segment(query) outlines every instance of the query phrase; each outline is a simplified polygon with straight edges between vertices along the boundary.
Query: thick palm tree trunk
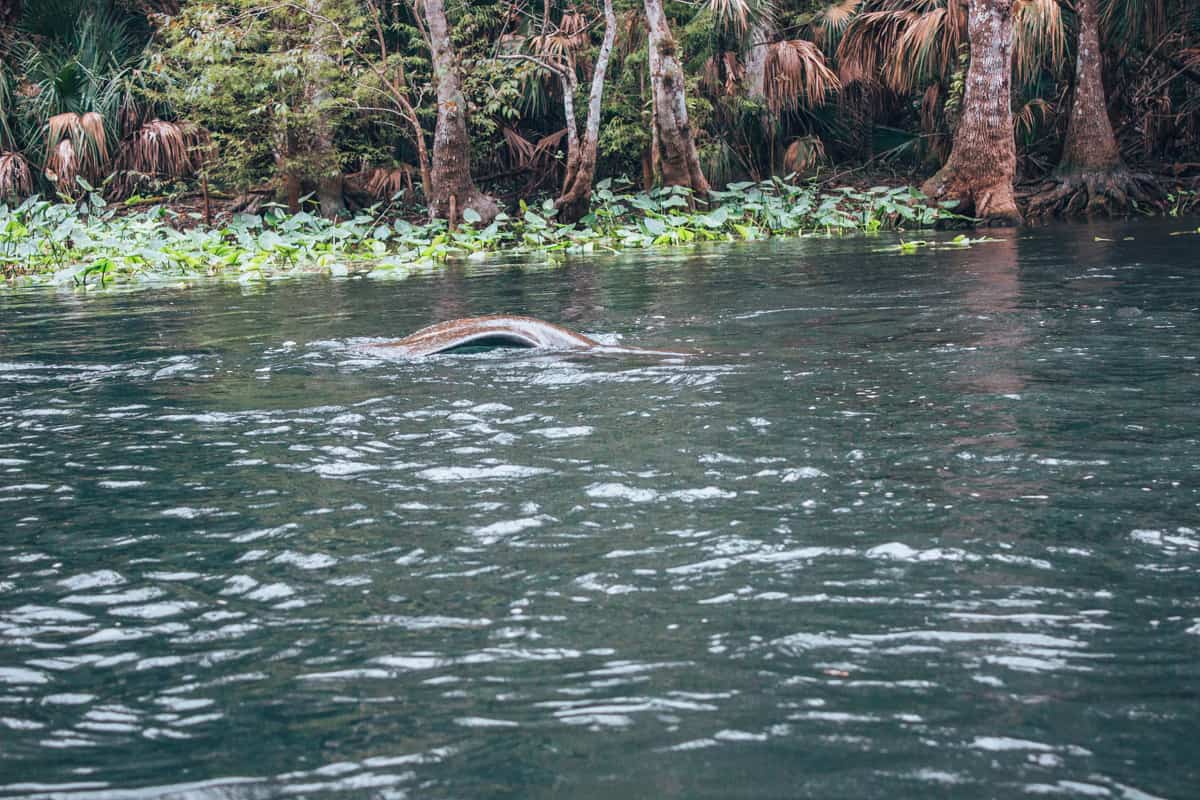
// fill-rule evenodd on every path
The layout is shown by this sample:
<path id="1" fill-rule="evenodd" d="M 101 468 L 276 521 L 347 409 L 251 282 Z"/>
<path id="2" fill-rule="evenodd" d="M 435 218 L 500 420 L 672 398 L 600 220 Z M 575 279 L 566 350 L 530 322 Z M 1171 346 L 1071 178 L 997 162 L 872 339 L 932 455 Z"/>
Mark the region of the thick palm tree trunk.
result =
<path id="1" fill-rule="evenodd" d="M 500 212 L 496 199 L 481 192 L 474 183 L 470 171 L 470 141 L 467 128 L 466 101 L 462 91 L 443 0 L 424 0 L 423 7 L 432 53 L 438 107 L 433 146 L 431 176 L 431 195 L 428 199 L 431 218 L 448 218 L 453 224 L 467 208 L 478 214 L 484 223 L 490 222 Z"/>
<path id="2" fill-rule="evenodd" d="M 1079 0 L 1077 5 L 1078 29 L 1076 80 L 1065 145 L 1059 166 L 1060 170 L 1110 171 L 1122 167 L 1121 158 L 1107 110 L 1102 75 L 1102 52 L 1100 48 L 1096 0 Z"/>
<path id="3" fill-rule="evenodd" d="M 569 222 L 577 221 L 588 212 L 596 167 L 604 81 L 615 39 L 617 23 L 611 0 L 604 0 L 605 32 L 594 69 L 589 97 L 587 120 L 583 140 L 573 149 L 574 156 L 568 165 L 567 176 L 562 194 L 556 201 L 560 219 Z M 574 127 L 574 119 L 568 118 L 568 131 Z M 569 113 L 573 113 L 573 104 Z"/>
<path id="4" fill-rule="evenodd" d="M 1077 4 L 1078 26 L 1077 58 L 1074 93 L 1063 152 L 1051 181 L 1030 202 L 1030 214 L 1037 216 L 1083 213 L 1090 215 L 1097 212 L 1108 213 L 1128 210 L 1133 201 L 1150 202 L 1154 187 L 1153 178 L 1130 172 L 1123 162 L 1108 114 L 1103 79 L 1103 55 L 1100 45 L 1097 0 L 1079 0 Z"/>
<path id="5" fill-rule="evenodd" d="M 688 118 L 683 70 L 678 55 L 676 42 L 670 30 L 661 0 L 644 0 L 649 36 L 649 61 L 655 123 L 663 184 L 690 187 L 697 195 L 706 196 L 710 188 L 701 168 Z"/>
<path id="6" fill-rule="evenodd" d="M 955 132 L 950 156 L 944 166 L 922 186 L 922 191 L 933 200 L 957 200 L 959 212 L 971 214 L 991 224 L 1020 224 L 1022 219 L 1015 202 L 1013 186 L 1016 168 L 1016 155 L 1011 108 L 1012 41 L 1013 33 L 1013 0 L 970 0 L 968 12 L 968 34 L 970 45 L 970 59 L 961 115 Z"/>

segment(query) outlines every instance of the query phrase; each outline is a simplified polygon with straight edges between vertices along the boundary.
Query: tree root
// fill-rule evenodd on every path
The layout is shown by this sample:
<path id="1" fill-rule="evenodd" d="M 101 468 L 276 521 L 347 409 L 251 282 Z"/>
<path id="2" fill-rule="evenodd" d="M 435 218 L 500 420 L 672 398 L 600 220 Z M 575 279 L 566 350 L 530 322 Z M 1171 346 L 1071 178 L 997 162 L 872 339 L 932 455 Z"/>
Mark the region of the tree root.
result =
<path id="1" fill-rule="evenodd" d="M 1071 217 L 1120 216 L 1145 207 L 1162 208 L 1162 191 L 1153 176 L 1121 168 L 1110 172 L 1079 172 L 1059 175 L 1044 183 L 1029 196 L 1026 214 L 1032 218 Z"/>
<path id="2" fill-rule="evenodd" d="M 921 190 L 931 202 L 957 200 L 958 204 L 949 210 L 955 213 L 976 217 L 981 225 L 992 227 L 1005 227 L 1021 225 L 1023 221 L 1015 201 L 1011 181 L 1003 179 L 988 181 L 975 176 L 965 176 L 948 162 L 942 169 L 922 185 Z"/>

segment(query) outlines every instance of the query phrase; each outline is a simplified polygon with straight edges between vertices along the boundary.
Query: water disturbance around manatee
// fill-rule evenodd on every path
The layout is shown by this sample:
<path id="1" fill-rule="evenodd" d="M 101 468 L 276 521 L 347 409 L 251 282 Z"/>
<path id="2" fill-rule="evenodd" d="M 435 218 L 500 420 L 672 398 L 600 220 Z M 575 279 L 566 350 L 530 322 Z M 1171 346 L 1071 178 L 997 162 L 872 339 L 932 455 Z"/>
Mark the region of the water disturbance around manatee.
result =
<path id="1" fill-rule="evenodd" d="M 900 254 L 894 237 L 807 240 L 578 260 L 551 269 L 498 264 L 394 283 L 324 280 L 85 297 L 30 292 L 0 295 L 0 795 L 67 798 L 468 797 L 671 798 L 1194 797 L 1200 781 L 1200 286 L 1196 236 L 1168 236 L 1190 225 L 1168 221 L 997 233 L 997 242 Z M 504 351 L 399 361 L 355 349 L 441 319 L 495 312 L 537 315 L 609 342 L 696 353 L 687 358 Z"/>

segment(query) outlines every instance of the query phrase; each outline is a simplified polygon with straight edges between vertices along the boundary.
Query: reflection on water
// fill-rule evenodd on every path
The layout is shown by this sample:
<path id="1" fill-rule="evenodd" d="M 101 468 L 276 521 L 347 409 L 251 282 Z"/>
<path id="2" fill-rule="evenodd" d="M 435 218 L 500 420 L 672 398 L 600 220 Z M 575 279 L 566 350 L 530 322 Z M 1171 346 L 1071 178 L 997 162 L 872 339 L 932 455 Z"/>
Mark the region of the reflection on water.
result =
<path id="1" fill-rule="evenodd" d="M 90 298 L 4 295 L 0 308 L 0 794 L 43 797 L 865 797 L 1002 796 L 1189 797 L 1200 778 L 1199 697 L 1197 317 L 1200 293 L 1185 241 L 1157 224 L 997 233 L 1000 242 L 915 256 L 880 252 L 878 239 L 812 240 L 576 262 L 548 270 L 509 265 L 387 285 L 317 280 L 240 293 L 226 289 Z M 699 353 L 687 358 L 506 351 L 396 362 L 356 347 L 444 318 L 497 311 L 545 316 L 614 343 Z"/>

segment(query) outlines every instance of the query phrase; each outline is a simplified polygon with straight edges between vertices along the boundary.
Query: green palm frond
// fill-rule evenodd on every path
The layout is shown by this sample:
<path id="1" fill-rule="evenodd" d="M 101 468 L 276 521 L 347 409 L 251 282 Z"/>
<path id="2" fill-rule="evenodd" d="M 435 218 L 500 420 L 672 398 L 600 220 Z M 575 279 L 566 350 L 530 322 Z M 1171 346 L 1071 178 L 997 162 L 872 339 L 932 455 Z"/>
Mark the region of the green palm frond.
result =
<path id="1" fill-rule="evenodd" d="M 759 22 L 769 22 L 775 16 L 775 8 L 772 0 L 706 0 L 704 7 L 711 13 L 719 28 L 726 29 L 739 36 L 744 35 Z"/>
<path id="2" fill-rule="evenodd" d="M 1014 76 L 1019 84 L 1027 86 L 1035 81 L 1041 69 L 1045 68 L 1056 74 L 1067 62 L 1067 35 L 1066 26 L 1058 0 L 1021 0 L 1015 7 L 1013 46 L 1013 64 Z"/>

